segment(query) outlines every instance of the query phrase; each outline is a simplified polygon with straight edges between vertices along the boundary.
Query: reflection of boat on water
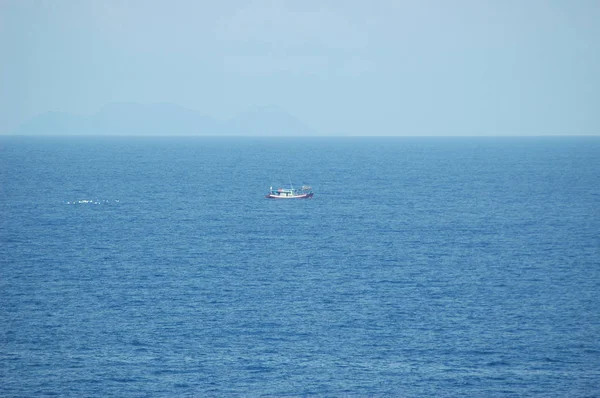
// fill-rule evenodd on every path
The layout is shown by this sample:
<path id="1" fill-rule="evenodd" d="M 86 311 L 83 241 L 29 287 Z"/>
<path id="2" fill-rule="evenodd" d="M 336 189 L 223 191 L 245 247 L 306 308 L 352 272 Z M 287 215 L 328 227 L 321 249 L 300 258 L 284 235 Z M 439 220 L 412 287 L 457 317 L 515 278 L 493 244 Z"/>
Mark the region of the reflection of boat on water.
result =
<path id="1" fill-rule="evenodd" d="M 314 194 L 311 187 L 304 185 L 299 189 L 295 188 L 290 184 L 290 188 L 282 188 L 274 189 L 271 185 L 269 193 L 264 197 L 274 199 L 307 199 L 312 198 Z"/>

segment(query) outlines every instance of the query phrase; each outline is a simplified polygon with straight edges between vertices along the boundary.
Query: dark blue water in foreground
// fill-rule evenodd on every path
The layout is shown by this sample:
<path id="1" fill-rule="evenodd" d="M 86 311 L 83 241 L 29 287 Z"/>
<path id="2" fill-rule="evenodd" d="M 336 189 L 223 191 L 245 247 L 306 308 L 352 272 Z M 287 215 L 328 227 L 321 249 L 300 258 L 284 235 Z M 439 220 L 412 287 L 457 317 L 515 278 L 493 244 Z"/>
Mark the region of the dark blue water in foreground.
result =
<path id="1" fill-rule="evenodd" d="M 13 138 L 0 138 L 0 396 L 349 396 L 598 396 L 600 392 L 600 138 L 475 138 L 319 139 Z M 297 183 L 311 183 L 316 193 L 312 200 L 278 201 L 263 199 L 269 185 L 288 182 L 288 175 Z"/>

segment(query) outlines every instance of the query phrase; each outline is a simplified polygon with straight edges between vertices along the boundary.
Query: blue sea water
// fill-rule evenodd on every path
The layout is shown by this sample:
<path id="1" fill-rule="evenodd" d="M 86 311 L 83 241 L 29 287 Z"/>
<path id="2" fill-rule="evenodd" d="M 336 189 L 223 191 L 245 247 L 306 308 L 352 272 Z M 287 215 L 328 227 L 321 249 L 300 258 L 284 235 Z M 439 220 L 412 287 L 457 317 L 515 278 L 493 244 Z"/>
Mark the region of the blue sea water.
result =
<path id="1" fill-rule="evenodd" d="M 600 395 L 600 137 L 493 138 L 228 138 L 47 138 L 2 137 L 0 145 L 0 396 L 119 396 L 374 396 L 591 397 Z M 289 181 L 312 184 L 316 196 L 310 200 L 265 200 L 267 189 Z"/>

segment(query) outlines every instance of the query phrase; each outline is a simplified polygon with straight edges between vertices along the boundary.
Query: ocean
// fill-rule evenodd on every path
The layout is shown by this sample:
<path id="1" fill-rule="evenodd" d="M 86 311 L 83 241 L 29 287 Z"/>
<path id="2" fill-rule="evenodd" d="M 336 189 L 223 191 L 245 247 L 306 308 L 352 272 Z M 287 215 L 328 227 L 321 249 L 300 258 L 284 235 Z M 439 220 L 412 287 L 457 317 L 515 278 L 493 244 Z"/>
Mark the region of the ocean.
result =
<path id="1" fill-rule="evenodd" d="M 600 395 L 600 137 L 407 138 L 238 138 L 12 137 L 0 136 L 0 397 L 62 396 L 82 397 L 263 396 L 268 397 L 311 396 L 338 397 L 349 396 L 592 397 Z M 269 187 L 290 184 L 311 184 L 316 195 L 310 200 L 265 200 Z"/>

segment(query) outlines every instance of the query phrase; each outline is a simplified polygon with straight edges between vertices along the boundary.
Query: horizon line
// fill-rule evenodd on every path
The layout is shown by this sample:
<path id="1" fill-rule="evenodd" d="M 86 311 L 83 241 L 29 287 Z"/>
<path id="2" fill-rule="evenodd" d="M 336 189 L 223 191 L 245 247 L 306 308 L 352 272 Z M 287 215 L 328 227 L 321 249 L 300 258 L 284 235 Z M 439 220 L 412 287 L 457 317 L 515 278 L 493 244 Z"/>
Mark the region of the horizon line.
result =
<path id="1" fill-rule="evenodd" d="M 600 133 L 596 134 L 557 134 L 551 133 L 529 134 L 515 134 L 511 133 L 503 134 L 430 134 L 408 135 L 360 135 L 332 134 L 298 135 L 253 135 L 223 134 L 219 135 L 213 134 L 110 134 L 16 134 L 12 133 L 4 134 L 0 133 L 0 137 L 22 137 L 33 138 L 37 137 L 56 138 L 159 138 L 524 138 L 547 137 L 600 137 Z"/>

